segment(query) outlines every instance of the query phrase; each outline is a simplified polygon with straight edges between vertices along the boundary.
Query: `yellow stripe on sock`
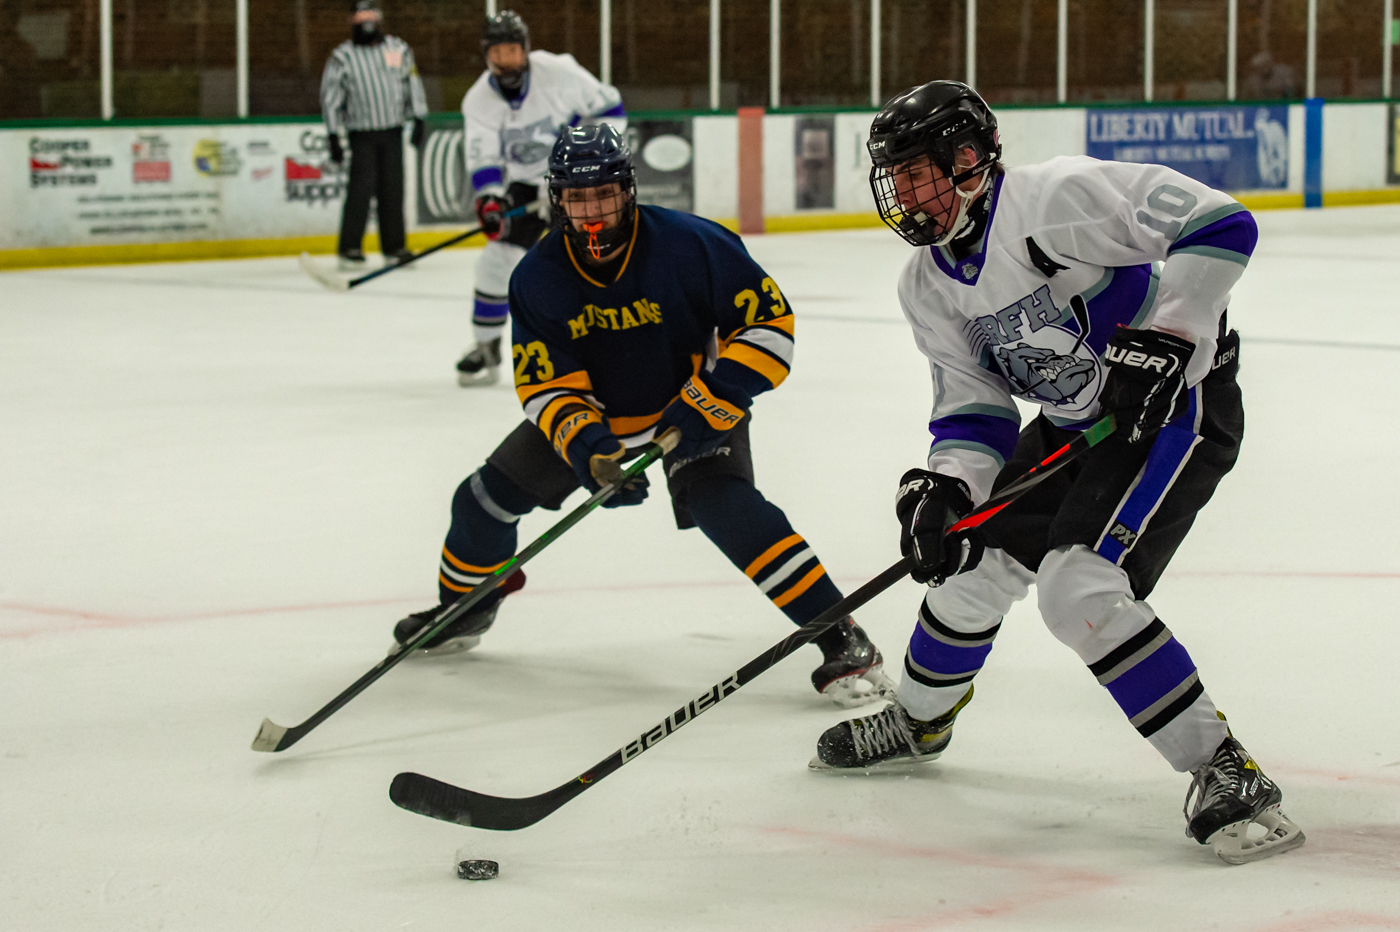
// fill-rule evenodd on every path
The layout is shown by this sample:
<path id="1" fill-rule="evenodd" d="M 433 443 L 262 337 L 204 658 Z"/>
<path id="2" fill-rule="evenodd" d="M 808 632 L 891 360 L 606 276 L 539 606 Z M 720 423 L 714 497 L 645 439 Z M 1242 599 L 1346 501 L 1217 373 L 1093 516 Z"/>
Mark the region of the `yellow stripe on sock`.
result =
<path id="1" fill-rule="evenodd" d="M 504 560 L 499 563 L 489 567 L 480 567 L 465 563 L 454 556 L 444 547 L 442 553 L 451 565 L 462 571 L 476 575 L 488 575 L 503 567 L 508 560 Z"/>
<path id="2" fill-rule="evenodd" d="M 782 608 L 803 594 L 819 579 L 826 573 L 823 567 L 820 563 L 794 586 L 786 591 L 782 596 L 773 599 L 773 604 L 777 607 Z"/>
<path id="3" fill-rule="evenodd" d="M 795 533 L 768 548 L 744 570 L 746 576 L 752 579 L 778 556 L 785 551 L 791 548 L 794 544 L 804 542 L 799 534 Z"/>
<path id="4" fill-rule="evenodd" d="M 464 593 L 470 592 L 475 587 L 469 586 L 462 586 L 448 579 L 445 575 L 440 572 L 439 577 L 440 584 L 453 591 Z"/>

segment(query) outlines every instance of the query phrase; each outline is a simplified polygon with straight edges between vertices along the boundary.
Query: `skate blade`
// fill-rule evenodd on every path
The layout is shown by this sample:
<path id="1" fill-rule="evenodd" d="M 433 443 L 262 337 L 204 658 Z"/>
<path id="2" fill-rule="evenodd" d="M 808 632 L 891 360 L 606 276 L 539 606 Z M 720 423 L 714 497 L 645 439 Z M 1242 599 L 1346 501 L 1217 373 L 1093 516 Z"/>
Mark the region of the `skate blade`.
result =
<path id="1" fill-rule="evenodd" d="M 934 761 L 942 755 L 942 750 L 917 757 L 902 757 L 874 763 L 861 767 L 838 767 L 822 761 L 817 755 L 809 761 L 808 768 L 812 771 L 825 773 L 866 775 L 895 772 L 903 772 L 915 769 L 918 765 Z"/>
<path id="2" fill-rule="evenodd" d="M 415 650 L 409 659 L 428 659 L 446 657 L 465 652 L 474 648 L 480 643 L 481 637 L 473 635 L 450 639 L 432 648 Z M 387 656 L 392 656 L 402 651 L 402 646 L 395 642 L 387 651 Z"/>
<path id="3" fill-rule="evenodd" d="M 470 387 L 495 384 L 499 379 L 498 367 L 487 367 L 475 373 L 458 372 L 457 380 L 460 387 Z"/>
<path id="4" fill-rule="evenodd" d="M 1297 848 L 1305 842 L 1306 837 L 1298 825 L 1281 812 L 1279 806 L 1275 804 L 1262 812 L 1252 821 L 1244 820 L 1225 826 L 1210 836 L 1207 841 L 1219 858 L 1229 864 L 1242 864 L 1259 860 Z M 1257 824 L 1264 830 L 1263 834 L 1250 835 L 1250 827 Z"/>
<path id="5" fill-rule="evenodd" d="M 865 671 L 854 673 L 834 680 L 820 693 L 841 708 L 854 708 L 877 701 L 893 701 L 896 696 L 896 685 L 884 674 L 882 666 L 875 666 Z"/>

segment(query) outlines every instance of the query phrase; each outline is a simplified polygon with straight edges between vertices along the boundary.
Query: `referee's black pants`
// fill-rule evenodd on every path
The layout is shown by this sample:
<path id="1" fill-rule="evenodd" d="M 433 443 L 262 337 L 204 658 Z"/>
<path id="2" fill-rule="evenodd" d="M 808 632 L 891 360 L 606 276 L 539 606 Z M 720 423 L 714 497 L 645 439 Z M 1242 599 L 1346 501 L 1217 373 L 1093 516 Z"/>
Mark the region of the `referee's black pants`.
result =
<path id="1" fill-rule="evenodd" d="M 342 213 L 338 252 L 342 255 L 361 248 L 371 197 L 376 199 L 381 250 L 385 256 L 392 256 L 405 248 L 403 133 L 402 126 L 380 130 L 350 131 L 349 136 L 351 158 L 347 191 Z"/>

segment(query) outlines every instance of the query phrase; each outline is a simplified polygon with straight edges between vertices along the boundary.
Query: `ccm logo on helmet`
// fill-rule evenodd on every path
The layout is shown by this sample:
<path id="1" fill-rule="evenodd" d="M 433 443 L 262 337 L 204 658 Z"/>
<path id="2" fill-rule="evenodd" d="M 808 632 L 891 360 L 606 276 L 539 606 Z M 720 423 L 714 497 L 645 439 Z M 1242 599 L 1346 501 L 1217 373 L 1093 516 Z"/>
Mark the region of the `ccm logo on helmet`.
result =
<path id="1" fill-rule="evenodd" d="M 576 174 L 581 173 L 598 171 L 600 166 L 594 165 L 589 165 L 587 166 L 576 166 L 572 168 L 572 172 Z"/>
<path id="2" fill-rule="evenodd" d="M 1151 356 L 1139 351 L 1125 351 L 1109 346 L 1105 352 L 1105 360 L 1111 364 L 1121 364 L 1126 366 L 1148 370 L 1153 370 L 1164 375 L 1168 374 L 1172 370 L 1168 366 L 1174 367 L 1174 361 L 1168 358 L 1156 356 Z"/>

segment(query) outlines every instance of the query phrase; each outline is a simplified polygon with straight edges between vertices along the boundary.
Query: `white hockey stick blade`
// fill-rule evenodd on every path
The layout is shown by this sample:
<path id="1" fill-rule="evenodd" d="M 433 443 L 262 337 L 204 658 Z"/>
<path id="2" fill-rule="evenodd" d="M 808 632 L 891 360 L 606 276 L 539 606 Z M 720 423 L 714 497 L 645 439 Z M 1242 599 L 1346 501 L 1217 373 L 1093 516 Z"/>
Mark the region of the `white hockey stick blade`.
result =
<path id="1" fill-rule="evenodd" d="M 275 751 L 288 729 L 274 723 L 265 717 L 251 746 L 254 751 L 269 752 Z"/>
<path id="2" fill-rule="evenodd" d="M 310 255 L 303 251 L 299 257 L 299 263 L 303 271 L 310 277 L 329 290 L 339 292 L 345 292 L 349 290 L 348 280 L 318 267 Z"/>

